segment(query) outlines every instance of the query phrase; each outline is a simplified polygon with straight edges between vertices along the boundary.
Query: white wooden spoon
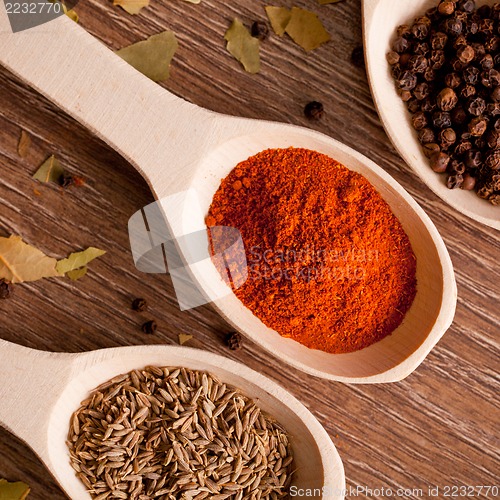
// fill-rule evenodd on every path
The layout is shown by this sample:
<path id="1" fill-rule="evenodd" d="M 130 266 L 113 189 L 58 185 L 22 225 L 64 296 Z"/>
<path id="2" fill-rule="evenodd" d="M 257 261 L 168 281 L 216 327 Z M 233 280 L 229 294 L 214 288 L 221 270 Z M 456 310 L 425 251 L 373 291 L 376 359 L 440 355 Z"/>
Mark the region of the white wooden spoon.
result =
<path id="1" fill-rule="evenodd" d="M 500 229 L 500 208 L 478 197 L 474 192 L 457 189 L 450 190 L 445 186 L 446 176 L 433 172 L 429 165 L 429 161 L 423 153 L 410 120 L 410 114 L 396 92 L 389 65 L 386 60 L 386 55 L 390 48 L 397 26 L 409 23 L 428 9 L 437 5 L 439 0 L 363 0 L 364 44 L 367 70 L 374 101 L 385 129 L 394 146 L 406 162 L 434 192 L 452 207 L 471 218 L 496 229 Z M 477 1 L 478 5 L 493 4 L 495 0 Z"/>
<path id="2" fill-rule="evenodd" d="M 161 366 L 181 366 L 191 369 L 207 371 L 217 376 L 224 382 L 240 389 L 245 394 L 258 402 L 259 406 L 283 425 L 291 435 L 291 440 L 297 471 L 292 484 L 300 494 L 303 489 L 327 487 L 333 493 L 332 499 L 344 499 L 345 478 L 342 462 L 329 436 L 313 415 L 294 397 L 271 380 L 241 364 L 202 350 L 173 346 L 146 346 L 114 348 L 79 354 L 50 353 L 28 349 L 0 339 L 0 423 L 28 444 L 46 465 L 54 477 L 72 500 L 89 500 L 89 495 L 71 467 L 66 441 L 72 414 L 93 389 L 117 375 L 150 365 Z M 296 498 L 308 498 L 303 492 Z"/>
<path id="3" fill-rule="evenodd" d="M 314 131 L 289 125 L 224 116 L 204 110 L 178 98 L 138 73 L 79 26 L 64 16 L 37 28 L 14 34 L 10 32 L 5 10 L 0 6 L 0 62 L 94 132 L 128 160 L 144 176 L 158 200 L 187 191 L 195 194 L 199 208 L 181 195 L 175 207 L 170 203 L 165 215 L 173 233 L 178 237 L 205 229 L 204 219 L 213 196 L 221 181 L 237 163 L 264 149 L 295 146 L 313 149 L 331 156 L 351 169 L 364 175 L 376 188 L 402 223 L 410 239 L 418 261 L 417 271 L 418 291 L 413 305 L 401 326 L 389 337 L 357 353 L 334 355 L 306 348 L 268 328 L 241 303 L 228 288 L 224 297 L 213 303 L 228 321 L 262 347 L 295 367 L 318 376 L 353 383 L 400 381 L 417 367 L 451 324 L 456 305 L 456 286 L 451 261 L 442 239 L 430 219 L 401 186 L 372 161 L 341 143 Z M 189 268 L 195 279 L 209 297 L 220 297 L 220 287 L 225 286 L 209 258 Z"/>

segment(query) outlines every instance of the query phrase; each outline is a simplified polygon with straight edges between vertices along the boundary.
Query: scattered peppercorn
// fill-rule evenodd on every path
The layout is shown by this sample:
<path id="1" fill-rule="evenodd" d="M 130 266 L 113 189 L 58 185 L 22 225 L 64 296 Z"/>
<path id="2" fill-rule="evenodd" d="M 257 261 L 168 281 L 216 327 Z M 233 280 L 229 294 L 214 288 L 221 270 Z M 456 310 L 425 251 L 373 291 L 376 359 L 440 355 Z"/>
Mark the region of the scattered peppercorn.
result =
<path id="1" fill-rule="evenodd" d="M 364 50 L 362 46 L 358 46 L 353 49 L 353 50 L 351 54 L 351 60 L 353 64 L 357 67 L 361 68 L 365 68 Z"/>
<path id="2" fill-rule="evenodd" d="M 324 109 L 323 104 L 317 101 L 311 101 L 305 106 L 304 111 L 305 116 L 309 119 L 314 120 L 319 120 L 323 117 L 324 111 Z"/>
<path id="3" fill-rule="evenodd" d="M 141 312 L 145 311 L 147 308 L 147 301 L 143 298 L 137 298 L 133 300 L 132 304 L 132 308 L 134 311 Z"/>
<path id="4" fill-rule="evenodd" d="M 240 350 L 242 347 L 243 340 L 241 334 L 238 332 L 230 332 L 226 337 L 226 342 L 230 350 Z"/>
<path id="5" fill-rule="evenodd" d="M 157 325 L 156 321 L 152 320 L 146 322 L 142 325 L 142 329 L 144 333 L 149 334 L 153 334 L 155 333 L 157 329 Z"/>
<path id="6" fill-rule="evenodd" d="M 433 170 L 447 175 L 447 186 L 451 189 L 475 190 L 478 195 L 496 205 L 500 204 L 500 2 L 476 8 L 475 0 L 441 0 L 436 7 L 430 9 L 411 23 L 399 26 L 387 57 L 398 92 L 412 116 L 411 121 L 420 142 Z"/>
<path id="7" fill-rule="evenodd" d="M 252 24 L 251 29 L 251 35 L 256 38 L 262 41 L 266 39 L 269 33 L 269 28 L 266 22 L 262 21 L 256 21 Z"/>
<path id="8" fill-rule="evenodd" d="M 5 299 L 9 298 L 12 292 L 12 284 L 4 279 L 0 279 L 0 299 Z"/>

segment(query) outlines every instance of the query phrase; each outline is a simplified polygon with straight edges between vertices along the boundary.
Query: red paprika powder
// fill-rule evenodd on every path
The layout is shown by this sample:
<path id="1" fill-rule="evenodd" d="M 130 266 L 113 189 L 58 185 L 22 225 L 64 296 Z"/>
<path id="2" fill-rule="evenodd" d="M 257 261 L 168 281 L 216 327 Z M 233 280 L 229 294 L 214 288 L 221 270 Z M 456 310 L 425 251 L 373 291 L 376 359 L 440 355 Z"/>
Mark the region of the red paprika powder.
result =
<path id="1" fill-rule="evenodd" d="M 362 349 L 387 336 L 400 324 L 411 305 L 416 293 L 416 260 L 409 240 L 399 221 L 377 191 L 361 174 L 351 171 L 326 155 L 306 149 L 290 148 L 266 150 L 238 164 L 222 182 L 214 197 L 206 219 L 207 226 L 231 226 L 240 231 L 245 247 L 248 269 L 248 280 L 233 293 L 265 324 L 285 337 L 294 339 L 307 347 L 333 353 L 346 353 Z"/>

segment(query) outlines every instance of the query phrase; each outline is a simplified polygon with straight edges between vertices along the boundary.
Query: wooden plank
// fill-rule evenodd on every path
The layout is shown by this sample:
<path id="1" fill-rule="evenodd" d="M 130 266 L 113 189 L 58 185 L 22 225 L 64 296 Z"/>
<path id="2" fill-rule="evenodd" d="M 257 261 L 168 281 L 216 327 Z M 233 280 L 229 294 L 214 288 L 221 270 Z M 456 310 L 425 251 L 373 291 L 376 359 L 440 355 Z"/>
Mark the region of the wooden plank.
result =
<path id="1" fill-rule="evenodd" d="M 343 459 L 349 486 L 424 488 L 430 485 L 494 485 L 499 467 L 498 418 L 498 350 L 500 277 L 498 233 L 452 211 L 416 178 L 391 147 L 374 110 L 364 70 L 351 62 L 351 51 L 361 43 L 359 2 L 348 1 L 322 8 L 304 0 L 295 4 L 318 11 L 334 41 L 307 55 L 289 40 L 272 35 L 262 45 L 262 72 L 257 75 L 246 75 L 224 49 L 223 34 L 235 15 L 248 25 L 255 19 L 265 19 L 262 2 L 238 0 L 227 5 L 210 0 L 194 5 L 178 0 L 153 4 L 139 16 L 130 16 L 107 2 L 89 0 L 76 6 L 84 27 L 115 50 L 164 29 L 174 29 L 181 45 L 172 65 L 172 76 L 163 86 L 192 102 L 223 113 L 281 121 L 312 127 L 340 140 L 370 157 L 403 184 L 433 219 L 448 245 L 457 273 L 459 300 L 455 323 L 418 370 L 401 383 L 381 386 L 351 386 L 323 381 L 278 364 L 277 360 L 247 341 L 243 350 L 235 353 L 224 347 L 223 338 L 229 327 L 208 305 L 184 314 L 178 310 L 169 276 L 141 274 L 134 268 L 128 244 L 127 221 L 134 212 L 154 200 L 143 180 L 122 158 L 5 71 L 0 68 L 0 235 L 17 234 L 56 257 L 91 244 L 108 250 L 108 255 L 92 264 L 88 276 L 80 282 L 50 280 L 18 286 L 12 299 L 0 302 L 0 337 L 38 349 L 78 352 L 103 347 L 177 342 L 177 333 L 191 333 L 195 338 L 191 344 L 241 361 L 278 381 L 308 406 L 331 435 Z M 0 477 L 29 482 L 34 500 L 66 498 L 31 451 L 9 433 L 0 429 Z M 56 153 L 70 172 L 85 177 L 87 186 L 68 190 L 38 185 L 30 178 L 40 163 L 51 153 Z M 311 123 L 302 115 L 302 108 L 311 98 L 323 102 L 327 113 L 322 121 Z M 16 150 L 21 128 L 29 132 L 34 142 L 26 159 L 18 157 Z M 150 307 L 147 313 L 135 313 L 129 306 L 135 296 L 147 297 Z M 159 325 L 158 333 L 149 337 L 139 329 L 143 321 L 154 317 Z"/>

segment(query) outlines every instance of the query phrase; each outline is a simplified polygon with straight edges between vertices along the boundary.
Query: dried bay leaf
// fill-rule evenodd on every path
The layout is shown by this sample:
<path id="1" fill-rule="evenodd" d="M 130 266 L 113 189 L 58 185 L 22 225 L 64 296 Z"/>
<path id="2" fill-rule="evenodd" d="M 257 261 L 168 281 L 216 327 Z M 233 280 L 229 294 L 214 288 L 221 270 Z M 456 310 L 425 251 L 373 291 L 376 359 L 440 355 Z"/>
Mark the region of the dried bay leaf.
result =
<path id="1" fill-rule="evenodd" d="M 260 71 L 260 43 L 258 39 L 251 36 L 249 31 L 238 19 L 234 19 L 232 24 L 225 34 L 225 39 L 227 42 L 227 49 L 235 59 L 239 61 L 247 72 L 254 74 Z"/>
<path id="2" fill-rule="evenodd" d="M 11 236 L 7 238 L 0 237 L 0 279 L 4 279 L 13 283 L 36 281 L 43 278 L 53 277 L 63 275 L 56 270 L 57 260 L 49 257 L 39 250 L 27 244 L 18 236 Z"/>
<path id="3" fill-rule="evenodd" d="M 299 45 L 307 51 L 310 51 L 318 47 L 324 43 L 330 40 L 330 36 L 315 13 L 301 8 L 293 7 L 291 13 L 291 17 L 289 22 L 286 27 L 286 33 Z"/>
<path id="4" fill-rule="evenodd" d="M 265 9 L 271 25 L 273 29 L 277 35 L 282 36 L 285 32 L 287 26 L 291 18 L 291 13 L 290 9 L 284 7 L 266 6 Z"/>
<path id="5" fill-rule="evenodd" d="M 149 6 L 149 0 L 113 0 L 113 5 L 119 6 L 124 10 L 130 14 L 135 15 L 139 13 L 142 8 Z"/>
<path id="6" fill-rule="evenodd" d="M 166 80 L 169 76 L 169 67 L 178 45 L 174 32 L 166 31 L 152 36 L 146 40 L 139 42 L 119 50 L 115 53 L 130 64 L 136 69 L 154 81 Z"/>
<path id="7" fill-rule="evenodd" d="M 22 130 L 18 144 L 18 155 L 23 158 L 25 158 L 31 145 L 31 137 L 26 131 Z"/>
<path id="8" fill-rule="evenodd" d="M 30 487 L 26 484 L 22 482 L 9 482 L 4 479 L 0 479 L 0 500 L 25 500 L 30 492 Z"/>
<path id="9" fill-rule="evenodd" d="M 181 333 L 178 335 L 179 344 L 182 345 L 183 345 L 189 341 L 192 340 L 193 336 L 193 335 Z"/>
<path id="10" fill-rule="evenodd" d="M 44 183 L 53 182 L 58 183 L 64 172 L 64 170 L 59 161 L 53 154 L 46 160 L 42 164 L 37 171 L 33 176 L 33 179 L 39 180 L 39 181 Z"/>
<path id="11" fill-rule="evenodd" d="M 96 258 L 102 256 L 107 252 L 93 247 L 90 247 L 85 250 L 80 252 L 76 252 L 69 255 L 68 258 L 58 261 L 56 267 L 57 271 L 61 274 L 65 274 L 74 271 L 78 270 L 83 267 Z"/>
<path id="12" fill-rule="evenodd" d="M 85 266 L 76 270 L 68 271 L 66 274 L 67 277 L 73 281 L 76 281 L 80 279 L 86 275 L 88 271 L 88 268 L 89 267 Z"/>

